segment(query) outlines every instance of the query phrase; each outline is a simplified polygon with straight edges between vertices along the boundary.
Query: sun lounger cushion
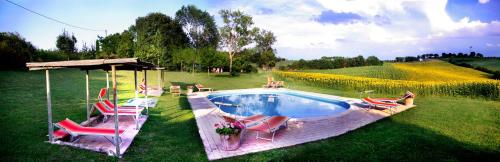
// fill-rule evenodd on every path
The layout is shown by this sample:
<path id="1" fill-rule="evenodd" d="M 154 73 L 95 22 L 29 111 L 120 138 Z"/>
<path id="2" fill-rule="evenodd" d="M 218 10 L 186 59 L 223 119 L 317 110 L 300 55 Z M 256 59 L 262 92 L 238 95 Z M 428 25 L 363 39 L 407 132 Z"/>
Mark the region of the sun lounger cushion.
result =
<path id="1" fill-rule="evenodd" d="M 287 122 L 289 118 L 285 116 L 274 116 L 265 120 L 258 124 L 253 126 L 247 127 L 248 130 L 264 132 L 269 133 L 271 133 L 279 129 L 280 127 L 281 126 Z"/>
<path id="2" fill-rule="evenodd" d="M 98 102 L 96 103 L 95 104 L 96 108 L 101 112 L 105 114 L 103 115 L 107 115 L 114 114 L 114 110 L 110 110 L 105 108 L 105 107 L 102 103 Z M 135 111 L 125 110 L 118 110 L 118 114 L 121 115 L 134 115 L 136 114 Z"/>
<path id="3" fill-rule="evenodd" d="M 56 130 L 58 131 L 54 131 L 53 136 L 55 139 L 60 139 L 64 138 L 69 135 L 68 133 L 62 130 Z"/>
<path id="4" fill-rule="evenodd" d="M 375 100 L 371 98 L 367 97 L 368 98 L 363 98 L 362 100 L 368 103 L 376 106 L 389 107 L 394 107 L 398 106 L 398 104 L 392 103 L 388 103 Z"/>
<path id="5" fill-rule="evenodd" d="M 248 126 L 256 123 L 261 121 L 267 117 L 264 115 L 254 115 L 252 116 L 251 116 L 241 119 L 238 120 L 240 122 L 246 126 Z M 223 116 L 223 117 L 226 122 L 230 122 L 233 123 L 237 121 L 236 119 L 233 118 L 228 116 Z"/>
<path id="6" fill-rule="evenodd" d="M 102 128 L 88 127 L 84 127 L 74 122 L 69 119 L 64 119 L 66 120 L 63 120 L 58 123 L 59 127 L 63 128 L 65 130 L 71 132 L 69 133 L 84 134 L 91 134 L 100 135 L 111 136 L 115 135 L 115 129 L 107 128 Z M 119 134 L 121 134 L 125 131 L 123 130 L 119 130 Z"/>
<path id="7" fill-rule="evenodd" d="M 108 88 L 101 88 L 99 95 L 100 99 L 101 99 L 106 95 L 107 89 Z"/>

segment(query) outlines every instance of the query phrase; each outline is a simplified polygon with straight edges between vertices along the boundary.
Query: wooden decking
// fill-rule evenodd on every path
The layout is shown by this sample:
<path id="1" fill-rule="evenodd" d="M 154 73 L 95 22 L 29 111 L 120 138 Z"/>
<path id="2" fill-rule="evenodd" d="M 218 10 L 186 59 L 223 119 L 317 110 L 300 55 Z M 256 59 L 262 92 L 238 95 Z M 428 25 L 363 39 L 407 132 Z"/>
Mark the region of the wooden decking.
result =
<path id="1" fill-rule="evenodd" d="M 370 110 L 359 107 L 363 105 L 359 99 L 341 98 L 351 103 L 351 108 L 340 116 L 310 120 L 291 120 L 288 127 L 277 132 L 275 138 L 274 142 L 263 140 L 259 140 L 255 139 L 256 135 L 254 132 L 244 132 L 241 147 L 234 151 L 227 151 L 221 150 L 221 141 L 219 136 L 215 131 L 214 124 L 223 121 L 221 117 L 222 113 L 216 106 L 206 98 L 207 93 L 198 93 L 197 95 L 189 96 L 188 99 L 194 113 L 200 136 L 204 145 L 209 160 L 213 160 L 235 156 L 295 145 L 299 144 L 323 139 L 340 135 L 391 115 L 390 111 Z M 393 114 L 401 112 L 410 108 L 402 105 L 395 109 Z M 340 97 L 321 94 L 315 94 L 316 95 L 329 98 L 340 98 Z M 308 92 L 308 94 L 314 94 Z"/>

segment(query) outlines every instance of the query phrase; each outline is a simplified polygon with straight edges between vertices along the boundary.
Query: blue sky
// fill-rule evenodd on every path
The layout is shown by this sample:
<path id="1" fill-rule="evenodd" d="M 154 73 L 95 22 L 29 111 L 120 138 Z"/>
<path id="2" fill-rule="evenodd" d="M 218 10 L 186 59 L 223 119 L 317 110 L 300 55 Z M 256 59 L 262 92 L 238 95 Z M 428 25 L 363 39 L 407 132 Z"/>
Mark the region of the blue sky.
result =
<path id="1" fill-rule="evenodd" d="M 121 32 L 134 23 L 136 18 L 151 12 L 161 12 L 171 16 L 183 5 L 192 4 L 211 13 L 216 19 L 218 26 L 222 24 L 217 12 L 221 9 L 241 10 L 253 16 L 256 26 L 274 32 L 277 38 L 275 46 L 279 56 L 291 59 L 311 59 L 323 56 L 355 56 L 360 54 L 366 56 L 374 55 L 384 59 L 392 59 L 397 56 L 415 55 L 425 53 L 460 52 L 468 52 L 470 46 L 476 51 L 489 56 L 500 56 L 500 0 L 422 0 L 418 1 L 394 0 L 289 0 L 256 0 L 252 1 L 214 0 L 201 1 L 119 0 L 100 1 L 96 0 L 76 0 L 72 1 L 62 0 L 10 0 L 36 11 L 74 25 L 96 29 L 107 29 L 108 34 Z M 0 0 L 0 32 L 18 32 L 37 47 L 47 49 L 55 48 L 55 40 L 57 35 L 65 29 L 77 37 L 79 47 L 82 43 L 93 44 L 98 34 L 104 36 L 104 32 L 85 31 L 66 26 L 43 18 L 28 12 L 3 0 Z"/>

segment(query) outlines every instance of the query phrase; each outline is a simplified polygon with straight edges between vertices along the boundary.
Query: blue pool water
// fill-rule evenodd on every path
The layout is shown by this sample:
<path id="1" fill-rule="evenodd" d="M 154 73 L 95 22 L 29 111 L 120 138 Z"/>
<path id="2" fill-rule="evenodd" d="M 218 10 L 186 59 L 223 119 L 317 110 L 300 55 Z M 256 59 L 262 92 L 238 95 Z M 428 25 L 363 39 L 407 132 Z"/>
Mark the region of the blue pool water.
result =
<path id="1" fill-rule="evenodd" d="M 268 92 L 264 93 L 227 93 L 213 94 L 208 96 L 208 99 L 218 106 L 219 106 L 221 110 L 227 113 L 243 116 L 248 116 L 260 114 L 270 116 L 279 115 L 297 118 L 319 117 L 338 114 L 344 112 L 351 107 L 348 103 L 338 100 L 329 99 L 313 96 L 292 92 L 273 92 L 271 93 Z"/>

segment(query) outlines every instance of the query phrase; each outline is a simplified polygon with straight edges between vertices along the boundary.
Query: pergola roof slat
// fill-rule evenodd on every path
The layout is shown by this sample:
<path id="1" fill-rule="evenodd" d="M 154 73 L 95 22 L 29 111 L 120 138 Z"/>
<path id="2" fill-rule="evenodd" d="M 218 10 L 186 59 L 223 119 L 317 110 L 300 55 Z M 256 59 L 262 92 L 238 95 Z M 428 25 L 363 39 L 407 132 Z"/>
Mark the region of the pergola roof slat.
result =
<path id="1" fill-rule="evenodd" d="M 154 69 L 156 68 L 153 64 L 141 61 L 137 58 L 120 58 L 118 59 L 102 59 L 80 60 L 65 61 L 43 62 L 34 62 L 26 63 L 26 66 L 31 70 L 42 70 L 46 69 L 67 68 L 77 68 L 89 70 L 96 69 L 110 70 L 110 65 L 123 65 L 116 68 L 122 70 L 132 70 L 136 68 L 139 70 L 146 69 Z"/>

